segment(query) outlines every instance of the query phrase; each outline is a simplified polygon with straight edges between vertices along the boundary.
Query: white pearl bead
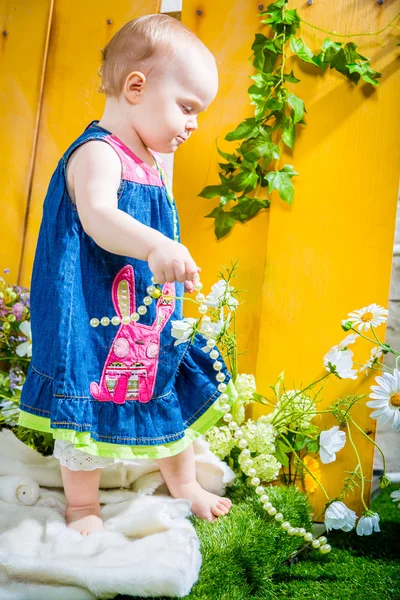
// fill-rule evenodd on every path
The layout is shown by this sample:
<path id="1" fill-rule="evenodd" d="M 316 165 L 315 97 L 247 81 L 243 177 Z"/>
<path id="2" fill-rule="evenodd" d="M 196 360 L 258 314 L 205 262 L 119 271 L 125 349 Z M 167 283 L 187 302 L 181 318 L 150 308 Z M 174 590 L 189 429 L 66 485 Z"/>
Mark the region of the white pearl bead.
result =
<path id="1" fill-rule="evenodd" d="M 287 531 L 288 535 L 292 536 L 295 535 L 295 529 L 292 527 L 288 528 Z"/>
<path id="2" fill-rule="evenodd" d="M 211 339 L 208 339 L 206 344 L 208 347 L 213 348 L 216 344 L 214 339 L 210 338 Z"/>
<path id="3" fill-rule="evenodd" d="M 254 477 L 256 474 L 256 469 L 252 468 L 251 467 L 248 471 L 248 475 L 251 477 Z"/>
<path id="4" fill-rule="evenodd" d="M 222 402 L 227 402 L 225 401 L 229 400 L 229 398 L 228 394 L 227 394 L 223 392 L 219 397 L 219 400 Z"/>
<path id="5" fill-rule="evenodd" d="M 285 521 L 281 523 L 281 528 L 285 530 L 288 530 L 291 526 L 289 521 Z"/>
<path id="6" fill-rule="evenodd" d="M 235 430 L 239 427 L 237 423 L 235 421 L 231 421 L 228 426 L 229 428 L 230 429 L 234 431 Z"/>
<path id="7" fill-rule="evenodd" d="M 258 486 L 255 491 L 257 495 L 261 495 L 260 496 L 264 493 L 264 487 L 262 486 Z"/>
<path id="8" fill-rule="evenodd" d="M 307 532 L 303 537 L 304 537 L 304 540 L 308 542 L 312 540 L 313 538 L 313 536 L 311 532 Z"/>
<path id="9" fill-rule="evenodd" d="M 216 379 L 218 382 L 222 382 L 224 381 L 226 377 L 224 373 L 220 372 L 216 375 Z"/>
<path id="10" fill-rule="evenodd" d="M 230 411 L 230 406 L 228 404 L 224 404 L 221 406 L 221 410 L 225 413 L 231 412 Z"/>
<path id="11" fill-rule="evenodd" d="M 151 280 L 154 285 L 155 283 L 156 285 L 157 281 L 154 275 L 151 277 Z"/>
<path id="12" fill-rule="evenodd" d="M 272 503 L 268 501 L 264 503 L 263 502 L 263 506 L 264 510 L 268 511 L 271 507 L 272 509 Z"/>
<path id="13" fill-rule="evenodd" d="M 227 423 L 229 423 L 231 420 L 232 422 L 233 416 L 229 413 L 228 413 L 223 416 L 223 420 Z"/>
<path id="14" fill-rule="evenodd" d="M 218 386 L 218 390 L 221 392 L 225 392 L 227 388 L 227 385 L 223 383 L 220 383 Z M 218 373 L 216 377 L 217 377 L 217 380 L 220 375 L 223 375 L 223 373 Z M 225 379 L 225 376 L 224 377 Z"/>
<path id="15" fill-rule="evenodd" d="M 147 310 L 146 306 L 142 305 L 138 307 L 137 311 L 140 315 L 144 315 L 147 311 Z"/>
<path id="16" fill-rule="evenodd" d="M 196 300 L 199 302 L 204 302 L 205 298 L 205 295 L 202 293 L 198 293 L 196 296 Z"/>
<path id="17" fill-rule="evenodd" d="M 325 554 L 331 551 L 331 546 L 328 544 L 323 544 L 319 549 L 321 553 Z"/>
<path id="18" fill-rule="evenodd" d="M 211 317 L 207 315 L 206 315 L 202 318 L 202 322 L 205 323 L 210 323 L 211 321 Z M 196 297 L 198 300 L 200 295 L 200 294 L 199 293 Z"/>
<path id="19" fill-rule="evenodd" d="M 235 431 L 234 437 L 237 439 L 241 439 L 243 436 L 244 435 L 242 430 L 240 429 L 239 429 Z"/>
<path id="20" fill-rule="evenodd" d="M 133 312 L 130 317 L 133 322 L 135 322 L 139 320 L 140 316 L 137 312 Z"/>
<path id="21" fill-rule="evenodd" d="M 294 529 L 294 535 L 298 535 L 299 531 L 299 528 L 297 527 L 292 528 Z"/>
<path id="22" fill-rule="evenodd" d="M 201 290 L 203 287 L 203 285 L 200 281 L 194 284 L 194 289 L 197 290 Z"/>
<path id="23" fill-rule="evenodd" d="M 268 511 L 267 511 L 270 516 L 274 516 L 277 512 L 277 509 L 276 508 L 272 506 Z"/>
<path id="24" fill-rule="evenodd" d="M 254 486 L 258 486 L 260 482 L 260 479 L 257 477 L 253 477 L 251 481 L 251 484 Z"/>
<path id="25" fill-rule="evenodd" d="M 260 498 L 260 500 L 263 504 L 264 503 L 269 501 L 269 496 L 266 494 L 262 494 Z"/>
<path id="26" fill-rule="evenodd" d="M 215 361 L 213 365 L 213 368 L 216 370 L 221 370 L 223 365 L 222 364 L 220 361 Z"/>
<path id="27" fill-rule="evenodd" d="M 251 454 L 250 450 L 248 449 L 244 449 L 241 453 L 241 457 L 245 458 L 250 456 Z"/>
<path id="28" fill-rule="evenodd" d="M 152 286 L 148 286 L 146 290 L 149 295 L 155 292 L 156 289 L 155 286 L 151 285 Z"/>
<path id="29" fill-rule="evenodd" d="M 320 547 L 320 543 L 318 539 L 314 539 L 311 544 L 313 548 L 318 549 Z"/>
<path id="30" fill-rule="evenodd" d="M 318 539 L 321 545 L 325 544 L 326 542 L 327 544 L 327 538 L 324 536 L 320 536 Z"/>
<path id="31" fill-rule="evenodd" d="M 130 316 L 124 316 L 121 321 L 124 324 L 129 324 L 130 322 Z"/>
<path id="32" fill-rule="evenodd" d="M 306 533 L 306 529 L 304 528 L 299 528 L 299 534 L 300 536 L 304 536 Z"/>
<path id="33" fill-rule="evenodd" d="M 216 350 L 212 350 L 210 353 L 210 357 L 215 360 L 216 359 L 218 358 L 219 354 L 220 353 Z"/>
<path id="34" fill-rule="evenodd" d="M 280 520 L 281 522 L 283 518 L 283 514 L 279 512 L 278 511 L 275 515 L 275 520 L 279 522 Z"/>
<path id="35" fill-rule="evenodd" d="M 112 324 L 115 325 L 119 325 L 120 323 L 120 318 L 117 316 L 113 316 L 111 320 Z"/>
<path id="36" fill-rule="evenodd" d="M 242 449 L 247 447 L 248 445 L 248 443 L 246 439 L 244 438 L 240 440 L 239 440 L 238 444 L 239 448 L 241 448 Z"/>
<path id="37" fill-rule="evenodd" d="M 149 305 L 152 304 L 153 300 L 150 296 L 145 296 L 143 300 L 143 301 L 145 305 Z"/>
<path id="38" fill-rule="evenodd" d="M 207 312 L 208 308 L 205 304 L 201 304 L 198 308 L 198 309 L 201 314 L 205 314 Z"/>
<path id="39" fill-rule="evenodd" d="M 92 318 L 90 321 L 90 325 L 93 327 L 97 327 L 99 324 L 99 319 L 95 318 Z"/>
<path id="40" fill-rule="evenodd" d="M 253 460 L 250 458 L 248 458 L 243 461 L 243 466 L 246 468 L 251 468 L 253 463 Z"/>
<path id="41" fill-rule="evenodd" d="M 103 326 L 108 326 L 110 322 L 110 319 L 109 318 L 105 316 L 106 317 L 102 317 L 100 321 Z"/>

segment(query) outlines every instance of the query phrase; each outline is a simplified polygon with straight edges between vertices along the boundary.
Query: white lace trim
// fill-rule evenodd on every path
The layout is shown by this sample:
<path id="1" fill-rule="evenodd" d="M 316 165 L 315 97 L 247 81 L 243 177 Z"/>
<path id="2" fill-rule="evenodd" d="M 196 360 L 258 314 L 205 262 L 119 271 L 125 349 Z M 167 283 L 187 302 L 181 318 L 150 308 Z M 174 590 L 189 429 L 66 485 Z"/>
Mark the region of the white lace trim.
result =
<path id="1" fill-rule="evenodd" d="M 73 471 L 90 471 L 99 468 L 104 468 L 113 464 L 114 464 L 114 458 L 99 456 L 93 456 L 81 450 L 75 448 L 74 444 L 72 442 L 56 439 L 54 445 L 54 450 L 53 455 L 59 460 L 61 465 L 65 466 Z"/>

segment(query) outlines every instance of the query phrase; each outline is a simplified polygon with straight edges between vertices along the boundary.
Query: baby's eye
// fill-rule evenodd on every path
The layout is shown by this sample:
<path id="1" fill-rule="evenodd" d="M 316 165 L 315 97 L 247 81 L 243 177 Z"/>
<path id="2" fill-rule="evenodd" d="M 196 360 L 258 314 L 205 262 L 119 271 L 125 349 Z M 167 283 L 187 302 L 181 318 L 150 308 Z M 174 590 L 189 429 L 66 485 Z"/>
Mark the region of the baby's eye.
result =
<path id="1" fill-rule="evenodd" d="M 192 108 L 184 105 L 181 105 L 185 113 L 188 114 L 190 111 L 191 113 Z"/>

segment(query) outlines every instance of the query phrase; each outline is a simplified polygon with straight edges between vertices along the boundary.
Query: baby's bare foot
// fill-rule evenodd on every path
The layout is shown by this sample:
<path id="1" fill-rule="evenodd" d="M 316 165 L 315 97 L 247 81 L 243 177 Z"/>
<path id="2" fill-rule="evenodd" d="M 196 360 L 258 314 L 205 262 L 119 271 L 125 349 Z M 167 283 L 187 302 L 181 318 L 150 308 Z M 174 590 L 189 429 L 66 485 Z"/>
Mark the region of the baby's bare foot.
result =
<path id="1" fill-rule="evenodd" d="M 91 505 L 80 506 L 76 507 L 72 506 L 67 506 L 66 512 L 65 514 L 67 526 L 78 531 L 83 535 L 87 536 L 91 532 L 103 530 L 104 526 L 101 515 L 100 504 L 93 504 Z"/>
<path id="2" fill-rule="evenodd" d="M 192 501 L 191 512 L 198 517 L 211 521 L 215 521 L 217 517 L 228 513 L 232 505 L 231 499 L 218 496 L 203 489 L 197 481 L 192 483 L 168 487 L 173 498 L 184 498 Z"/>

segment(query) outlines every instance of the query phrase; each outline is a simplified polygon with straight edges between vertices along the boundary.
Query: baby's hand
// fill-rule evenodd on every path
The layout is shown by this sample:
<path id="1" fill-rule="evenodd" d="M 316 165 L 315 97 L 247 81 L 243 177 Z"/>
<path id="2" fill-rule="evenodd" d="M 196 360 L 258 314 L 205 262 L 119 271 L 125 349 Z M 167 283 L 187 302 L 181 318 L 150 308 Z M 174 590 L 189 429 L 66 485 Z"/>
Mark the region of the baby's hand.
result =
<path id="1" fill-rule="evenodd" d="M 193 293 L 194 289 L 194 283 L 191 281 L 187 280 L 184 285 L 185 289 L 186 292 Z"/>

